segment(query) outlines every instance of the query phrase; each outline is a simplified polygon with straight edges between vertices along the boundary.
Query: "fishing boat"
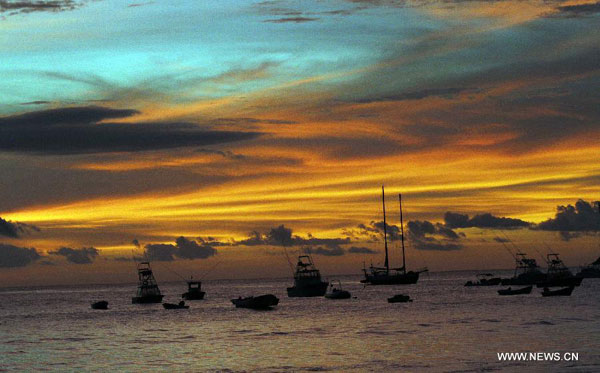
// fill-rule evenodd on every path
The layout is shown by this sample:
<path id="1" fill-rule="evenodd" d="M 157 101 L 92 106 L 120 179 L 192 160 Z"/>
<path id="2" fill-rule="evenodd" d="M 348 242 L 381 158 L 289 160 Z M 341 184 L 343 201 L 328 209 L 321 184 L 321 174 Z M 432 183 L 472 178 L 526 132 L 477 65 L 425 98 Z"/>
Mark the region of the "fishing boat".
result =
<path id="1" fill-rule="evenodd" d="M 529 294 L 531 293 L 533 286 L 531 285 L 526 287 L 518 289 L 514 289 L 514 290 L 510 287 L 507 289 L 498 290 L 498 294 L 501 295 L 512 295 Z"/>
<path id="2" fill-rule="evenodd" d="M 205 292 L 201 290 L 201 281 L 195 281 L 189 280 L 191 281 L 187 281 L 188 289 L 188 291 L 182 294 L 182 298 L 186 299 L 187 300 L 200 300 L 204 299 L 205 293 Z"/>
<path id="3" fill-rule="evenodd" d="M 581 267 L 580 271 L 576 274 L 577 277 L 586 278 L 600 278 L 600 256 L 597 260 L 586 266 L 582 267 Z"/>
<path id="4" fill-rule="evenodd" d="M 410 296 L 402 294 L 398 294 L 387 299 L 388 303 L 399 303 L 412 302 L 412 299 L 410 299 Z"/>
<path id="5" fill-rule="evenodd" d="M 279 299 L 275 296 L 271 294 L 265 294 L 267 295 L 255 296 L 257 297 L 252 296 L 244 298 L 240 297 L 237 299 L 232 299 L 231 301 L 235 306 L 237 308 L 263 309 L 269 309 L 275 306 L 279 303 Z"/>
<path id="6" fill-rule="evenodd" d="M 325 294 L 325 298 L 332 299 L 347 299 L 351 298 L 351 293 L 348 291 L 342 289 L 340 280 L 339 282 L 338 280 L 338 286 L 336 287 L 332 284 L 330 284 L 330 288 L 328 292 Z"/>
<path id="7" fill-rule="evenodd" d="M 107 310 L 108 308 L 108 302 L 103 300 L 99 301 L 98 301 L 91 304 L 91 308 L 93 309 L 100 310 Z"/>
<path id="8" fill-rule="evenodd" d="M 574 286 L 570 286 L 561 289 L 555 290 L 551 290 L 547 287 L 545 287 L 542 293 L 542 296 L 546 297 L 551 296 L 570 296 L 573 290 L 574 290 Z"/>
<path id="9" fill-rule="evenodd" d="M 384 236 L 385 258 L 383 267 L 376 267 L 372 265 L 368 268 L 363 268 L 365 278 L 360 282 L 365 284 L 378 285 L 413 284 L 417 283 L 420 273 L 427 271 L 427 267 L 416 271 L 406 271 L 406 263 L 404 239 L 402 208 L 402 201 L 401 194 L 399 194 L 400 214 L 401 243 L 402 249 L 402 267 L 396 268 L 390 268 L 389 261 L 387 238 L 387 229 L 385 209 L 385 196 L 384 187 L 382 186 L 383 220 Z"/>
<path id="10" fill-rule="evenodd" d="M 535 259 L 528 258 L 526 253 L 518 252 L 514 255 L 516 265 L 513 277 L 506 279 L 502 279 L 501 284 L 504 285 L 535 285 L 546 280 L 546 275 L 540 269 Z"/>
<path id="11" fill-rule="evenodd" d="M 287 288 L 288 297 L 307 297 L 322 296 L 326 293 L 329 283 L 321 279 L 320 271 L 315 267 L 310 255 L 299 255 L 294 276 L 294 286 Z"/>
<path id="12" fill-rule="evenodd" d="M 583 279 L 582 277 L 574 276 L 572 272 L 570 271 L 559 257 L 559 254 L 553 253 L 547 255 L 548 270 L 545 281 L 537 283 L 537 288 L 548 287 L 560 287 L 579 286 Z"/>
<path id="13" fill-rule="evenodd" d="M 494 277 L 494 275 L 490 273 L 482 273 L 484 274 L 480 274 L 476 275 L 477 279 L 476 281 L 472 281 L 470 280 L 466 282 L 464 286 L 493 286 L 500 285 L 500 284 L 502 280 L 500 277 Z"/>
<path id="14" fill-rule="evenodd" d="M 163 303 L 163 307 L 166 309 L 187 309 L 190 307 L 184 304 L 186 303 L 184 301 L 180 301 L 178 304 L 168 303 Z"/>
<path id="15" fill-rule="evenodd" d="M 163 297 L 157 284 L 155 279 L 149 262 L 140 262 L 137 267 L 139 281 L 136 296 L 132 297 L 132 304 L 155 303 L 161 303 Z"/>

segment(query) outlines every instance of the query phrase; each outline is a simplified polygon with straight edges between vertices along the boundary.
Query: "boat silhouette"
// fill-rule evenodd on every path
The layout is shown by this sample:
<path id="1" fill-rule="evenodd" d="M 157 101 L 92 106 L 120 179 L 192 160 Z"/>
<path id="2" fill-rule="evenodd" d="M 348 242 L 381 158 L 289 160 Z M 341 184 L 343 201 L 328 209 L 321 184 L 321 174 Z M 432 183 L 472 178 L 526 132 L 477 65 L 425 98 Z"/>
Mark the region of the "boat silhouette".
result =
<path id="1" fill-rule="evenodd" d="M 287 288 L 288 297 L 309 297 L 322 296 L 326 293 L 329 283 L 321 279 L 320 271 L 315 266 L 310 255 L 299 255 L 294 276 L 294 286 Z"/>
<path id="2" fill-rule="evenodd" d="M 403 227 L 402 202 L 401 194 L 398 195 L 400 207 L 400 224 L 401 234 L 402 256 L 402 267 L 396 268 L 390 268 L 389 261 L 387 238 L 387 229 L 385 209 L 385 195 L 384 188 L 382 185 L 383 222 L 385 255 L 384 267 L 376 267 L 372 265 L 368 268 L 363 268 L 365 278 L 360 282 L 365 284 L 378 285 L 411 284 L 417 283 L 420 273 L 428 271 L 426 267 L 417 271 L 406 271 L 406 262 Z"/>
<path id="3" fill-rule="evenodd" d="M 132 297 L 132 304 L 158 303 L 161 303 L 163 297 L 157 284 L 155 279 L 149 262 L 140 262 L 137 267 L 139 281 L 136 296 Z"/>
<path id="4" fill-rule="evenodd" d="M 503 296 L 510 295 L 530 294 L 532 290 L 533 286 L 531 285 L 526 287 L 518 289 L 512 289 L 510 286 L 508 289 L 504 289 L 498 290 L 498 294 Z"/>
<path id="5" fill-rule="evenodd" d="M 266 295 L 256 296 L 257 297 L 252 296 L 244 298 L 240 297 L 236 299 L 232 299 L 231 301 L 235 306 L 237 308 L 262 309 L 270 309 L 275 306 L 279 303 L 279 299 L 275 296 L 271 294 L 264 294 Z"/>

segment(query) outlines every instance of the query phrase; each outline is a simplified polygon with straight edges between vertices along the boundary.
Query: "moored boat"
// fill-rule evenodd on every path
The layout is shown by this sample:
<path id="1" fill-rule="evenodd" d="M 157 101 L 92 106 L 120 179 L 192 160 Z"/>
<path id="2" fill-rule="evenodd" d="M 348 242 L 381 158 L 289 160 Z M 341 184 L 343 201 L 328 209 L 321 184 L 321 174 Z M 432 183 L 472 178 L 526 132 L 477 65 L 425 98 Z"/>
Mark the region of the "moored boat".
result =
<path id="1" fill-rule="evenodd" d="M 570 296 L 574 289 L 574 286 L 571 286 L 556 290 L 551 290 L 547 287 L 545 287 L 542 293 L 542 296 L 546 297 L 551 296 Z"/>
<path id="2" fill-rule="evenodd" d="M 580 271 L 576 274 L 577 277 L 586 278 L 600 278 L 600 256 L 597 260 L 586 266 L 582 267 L 581 267 Z"/>
<path id="3" fill-rule="evenodd" d="M 411 297 L 409 295 L 399 294 L 394 295 L 394 296 L 387 299 L 388 303 L 401 303 L 412 302 L 413 300 L 409 298 Z"/>
<path id="4" fill-rule="evenodd" d="M 402 267 L 396 268 L 390 268 L 389 261 L 387 238 L 387 228 L 385 210 L 385 198 L 384 187 L 382 186 L 383 220 L 384 238 L 385 258 L 383 267 L 376 267 L 372 265 L 368 268 L 363 268 L 365 278 L 360 282 L 375 285 L 415 284 L 418 281 L 420 273 L 427 272 L 427 267 L 416 271 L 406 271 L 406 263 L 404 239 L 403 226 L 402 203 L 401 193 L 399 194 L 400 214 L 401 246 L 402 244 Z"/>
<path id="5" fill-rule="evenodd" d="M 329 291 L 325 294 L 325 298 L 332 299 L 346 299 L 351 298 L 351 293 L 348 291 L 342 289 L 340 280 L 339 282 L 338 280 L 338 287 L 334 287 L 333 283 L 332 285 L 331 283 Z"/>
<path id="6" fill-rule="evenodd" d="M 482 273 L 484 274 L 479 274 L 476 276 L 478 280 L 474 281 L 470 281 L 472 280 L 467 281 L 464 286 L 493 286 L 500 285 L 500 284 L 502 280 L 500 277 L 494 277 L 494 275 L 490 273 Z"/>
<path id="7" fill-rule="evenodd" d="M 91 304 L 91 308 L 93 309 L 100 310 L 104 310 L 108 309 L 108 302 L 103 300 L 99 301 L 98 301 Z"/>
<path id="8" fill-rule="evenodd" d="M 510 286 L 508 289 L 504 289 L 498 290 L 498 294 L 501 295 L 512 295 L 529 294 L 531 293 L 533 286 L 531 285 L 526 287 L 518 289 L 512 289 Z"/>
<path id="9" fill-rule="evenodd" d="M 310 255 L 299 255 L 294 276 L 294 286 L 287 288 L 288 297 L 309 297 L 322 296 L 326 293 L 329 283 L 321 280 L 320 271 L 315 267 Z"/>
<path id="10" fill-rule="evenodd" d="M 201 281 L 195 281 L 189 280 L 191 281 L 187 281 L 188 289 L 188 291 L 182 294 L 182 298 L 186 299 L 187 300 L 200 300 L 204 299 L 205 293 L 205 292 L 201 290 Z"/>
<path id="11" fill-rule="evenodd" d="M 519 252 L 515 254 L 514 258 L 515 258 L 516 265 L 513 277 L 506 279 L 502 279 L 501 284 L 504 285 L 535 285 L 546 280 L 546 274 L 542 273 L 535 259 L 527 258 L 527 254 Z"/>
<path id="12" fill-rule="evenodd" d="M 132 304 L 158 303 L 161 303 L 163 297 L 157 284 L 155 279 L 149 262 L 142 262 L 137 265 L 139 281 L 136 296 L 132 297 Z"/>
<path id="13" fill-rule="evenodd" d="M 580 286 L 583 279 L 583 277 L 574 276 L 559 257 L 559 254 L 553 253 L 547 255 L 548 270 L 545 281 L 537 283 L 537 287 L 541 288 L 544 287 L 561 287 Z"/>
<path id="14" fill-rule="evenodd" d="M 184 304 L 186 303 L 183 301 L 181 301 L 177 304 L 169 303 L 163 303 L 163 307 L 166 309 L 187 309 L 190 307 Z"/>
<path id="15" fill-rule="evenodd" d="M 231 302 L 238 308 L 263 309 L 269 309 L 275 306 L 279 303 L 279 299 L 275 296 L 271 294 L 264 294 L 266 295 L 256 296 L 257 297 L 252 296 L 244 298 L 240 297 L 237 299 L 232 299 Z"/>

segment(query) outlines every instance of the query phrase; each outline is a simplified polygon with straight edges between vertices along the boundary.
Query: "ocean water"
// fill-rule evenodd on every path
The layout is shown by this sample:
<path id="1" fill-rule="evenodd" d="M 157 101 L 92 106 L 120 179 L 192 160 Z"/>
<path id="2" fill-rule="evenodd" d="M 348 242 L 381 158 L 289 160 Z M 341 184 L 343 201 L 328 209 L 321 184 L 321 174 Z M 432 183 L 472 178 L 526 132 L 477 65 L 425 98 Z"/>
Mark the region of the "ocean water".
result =
<path id="1" fill-rule="evenodd" d="M 189 310 L 164 310 L 160 304 L 134 306 L 130 300 L 136 284 L 0 289 L 0 371 L 138 372 L 143 371 L 188 372 L 218 371 L 235 372 L 333 371 L 354 372 L 430 372 L 551 371 L 600 372 L 600 279 L 588 279 L 568 297 L 542 297 L 538 288 L 529 295 L 501 297 L 495 291 L 501 287 L 463 287 L 464 282 L 473 278 L 476 272 L 425 273 L 418 284 L 405 286 L 362 286 L 359 276 L 328 277 L 341 282 L 357 298 L 345 300 L 330 300 L 323 298 L 287 298 L 285 291 L 291 280 L 206 281 L 203 287 L 207 294 L 205 301 L 188 301 Z M 579 361 L 498 361 L 498 352 L 545 352 L 577 352 Z M 280 298 L 280 305 L 272 311 L 257 311 L 233 308 L 231 297 L 272 293 Z M 177 302 L 185 287 L 184 283 L 159 284 L 167 302 Z M 397 293 L 407 293 L 415 300 L 411 303 L 389 304 L 385 299 Z M 109 311 L 91 310 L 90 302 L 103 299 L 109 302 Z"/>

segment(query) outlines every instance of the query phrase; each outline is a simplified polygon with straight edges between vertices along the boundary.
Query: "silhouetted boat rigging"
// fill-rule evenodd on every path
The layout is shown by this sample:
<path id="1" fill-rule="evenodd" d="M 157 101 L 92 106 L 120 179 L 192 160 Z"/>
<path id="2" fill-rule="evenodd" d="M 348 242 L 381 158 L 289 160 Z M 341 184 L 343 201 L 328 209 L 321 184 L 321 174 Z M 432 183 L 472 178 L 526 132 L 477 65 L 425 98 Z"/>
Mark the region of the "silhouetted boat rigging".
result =
<path id="1" fill-rule="evenodd" d="M 573 275 L 556 253 L 547 254 L 548 269 L 545 280 L 537 283 L 537 287 L 554 287 L 575 286 L 579 286 L 584 278 Z"/>
<path id="2" fill-rule="evenodd" d="M 498 290 L 498 294 L 501 295 L 513 295 L 526 294 L 530 294 L 532 290 L 533 286 L 531 285 L 526 287 L 518 289 L 513 289 L 510 287 L 507 289 Z"/>
<path id="3" fill-rule="evenodd" d="M 107 310 L 108 308 L 108 302 L 103 300 L 99 301 L 98 301 L 91 304 L 91 308 L 93 309 L 100 310 Z"/>
<path id="4" fill-rule="evenodd" d="M 196 281 L 188 280 L 190 281 L 186 281 L 188 286 L 188 291 L 182 294 L 182 298 L 183 298 L 187 300 L 200 300 L 204 299 L 205 293 L 205 292 L 201 290 L 201 281 Z"/>
<path id="5" fill-rule="evenodd" d="M 315 267 L 310 255 L 299 255 L 294 276 L 294 286 L 287 288 L 288 297 L 306 297 L 323 296 L 327 290 L 328 285 L 329 283 L 321 280 L 320 271 Z"/>
<path id="6" fill-rule="evenodd" d="M 331 299 L 347 299 L 351 298 L 351 293 L 348 291 L 342 289 L 340 280 L 339 282 L 338 280 L 338 287 L 335 287 L 333 283 L 330 285 L 330 289 L 329 290 L 325 295 L 326 298 Z"/>
<path id="7" fill-rule="evenodd" d="M 542 273 L 535 259 L 527 258 L 526 254 L 518 252 L 514 256 L 516 264 L 515 272 L 513 277 L 508 279 L 502 279 L 501 284 L 504 285 L 535 285 L 546 280 L 546 274 Z"/>
<path id="8" fill-rule="evenodd" d="M 464 286 L 493 286 L 500 285 L 500 284 L 502 280 L 500 277 L 493 277 L 493 274 L 489 273 L 482 273 L 484 274 L 479 274 L 475 277 L 477 277 L 477 281 L 472 281 L 470 280 L 466 282 Z"/>
<path id="9" fill-rule="evenodd" d="M 546 286 L 542 292 L 542 296 L 546 297 L 551 296 L 570 296 L 573 290 L 574 290 L 574 286 L 570 286 L 568 287 L 556 290 L 549 290 Z"/>
<path id="10" fill-rule="evenodd" d="M 600 256 L 595 261 L 588 265 L 583 267 L 579 271 L 576 276 L 584 278 L 600 278 Z M 596 201 L 598 212 L 598 226 L 596 230 L 597 234 L 600 234 L 600 201 Z M 600 248 L 600 239 L 599 241 L 599 250 Z"/>
<path id="11" fill-rule="evenodd" d="M 415 284 L 419 278 L 419 274 L 427 271 L 427 267 L 417 271 L 406 271 L 406 264 L 403 227 L 402 204 L 401 194 L 399 194 L 400 214 L 401 243 L 402 247 L 402 267 L 398 268 L 390 268 L 389 261 L 387 239 L 387 229 L 385 209 L 385 198 L 384 187 L 382 186 L 383 220 L 384 234 L 385 256 L 384 267 L 374 267 L 372 264 L 369 269 L 363 268 L 365 278 L 360 282 L 375 285 L 411 284 Z"/>
<path id="12" fill-rule="evenodd" d="M 140 262 L 137 266 L 139 281 L 136 296 L 132 297 L 132 304 L 153 303 L 161 303 L 163 297 L 153 275 L 149 262 Z"/>
<path id="13" fill-rule="evenodd" d="M 238 308 L 263 309 L 269 309 L 275 306 L 279 303 L 279 299 L 275 296 L 271 294 L 265 294 L 267 295 L 255 296 L 257 297 L 252 296 L 244 298 L 240 297 L 237 299 L 232 299 L 231 302 Z"/>

